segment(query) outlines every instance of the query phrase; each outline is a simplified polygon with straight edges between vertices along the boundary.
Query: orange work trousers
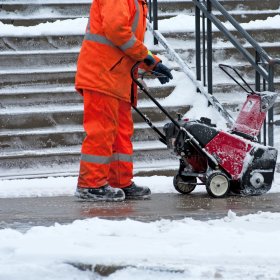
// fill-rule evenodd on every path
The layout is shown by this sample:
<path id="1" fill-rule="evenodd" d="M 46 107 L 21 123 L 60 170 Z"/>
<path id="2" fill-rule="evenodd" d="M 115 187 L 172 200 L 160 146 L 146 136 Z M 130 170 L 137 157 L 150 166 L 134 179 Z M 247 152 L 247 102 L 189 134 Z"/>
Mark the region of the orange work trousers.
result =
<path id="1" fill-rule="evenodd" d="M 94 91 L 83 90 L 84 106 L 84 118 L 83 122 L 86 135 L 82 145 L 79 177 L 78 178 L 78 186 L 83 188 L 97 188 L 108 184 L 114 187 L 122 188 L 128 186 L 132 183 L 133 171 L 133 164 L 132 159 L 133 149 L 131 139 L 133 132 L 133 124 L 131 108 L 131 104 L 111 96 Z"/>

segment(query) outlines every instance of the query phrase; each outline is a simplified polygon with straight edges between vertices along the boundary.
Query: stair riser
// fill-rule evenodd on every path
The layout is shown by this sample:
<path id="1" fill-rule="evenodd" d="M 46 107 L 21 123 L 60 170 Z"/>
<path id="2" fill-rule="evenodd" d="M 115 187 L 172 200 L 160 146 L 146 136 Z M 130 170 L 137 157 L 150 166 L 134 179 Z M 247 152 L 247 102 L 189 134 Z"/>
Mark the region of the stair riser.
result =
<path id="1" fill-rule="evenodd" d="M 34 149 L 53 148 L 60 147 L 77 145 L 81 144 L 85 135 L 81 126 L 81 131 L 63 132 L 59 132 L 40 134 L 33 134 L 17 136 L 15 135 L 0 135 L 0 146 L 2 151 L 25 150 Z M 158 135 L 147 126 L 142 128 L 137 128 L 134 130 L 133 141 L 149 141 L 158 139 Z M 241 109 L 242 103 L 238 104 L 224 104 L 224 107 L 231 112 L 237 112 Z M 280 114 L 280 101 L 277 101 L 274 106 L 274 110 L 275 114 Z M 152 121 L 155 122 L 155 115 L 149 114 Z M 134 115 L 135 124 L 137 122 L 136 113 Z M 165 123 L 169 122 L 169 120 L 166 120 Z M 158 128 L 162 131 L 161 127 Z"/>
<path id="2" fill-rule="evenodd" d="M 83 117 L 82 107 L 81 110 L 73 112 L 56 112 L 50 113 L 48 112 L 32 113 L 12 114 L 14 113 L 0 115 L 0 129 L 22 129 L 39 128 L 54 127 L 60 125 L 81 125 Z M 154 122 L 167 120 L 167 117 L 157 108 L 142 108 L 141 111 L 149 116 Z M 166 108 L 170 114 L 175 118 L 177 113 L 183 114 L 188 111 L 191 107 L 187 106 L 183 108 L 175 107 Z M 134 123 L 143 122 L 143 120 L 137 113 L 133 111 Z"/>
<path id="3" fill-rule="evenodd" d="M 263 29 L 259 30 L 257 29 L 255 30 L 247 30 L 248 33 L 253 37 L 255 41 L 259 43 L 264 42 L 268 42 L 275 43 L 275 38 L 279 38 L 280 34 L 280 29 Z M 187 42 L 191 40 L 195 40 L 195 33 L 193 32 L 162 32 L 163 36 L 167 39 L 171 38 L 174 39 L 178 39 L 182 41 Z M 228 40 L 221 32 L 217 31 L 213 31 L 212 34 L 213 42 L 225 41 L 229 41 Z M 245 43 L 245 40 L 244 40 L 242 35 L 237 31 L 231 31 L 231 34 L 237 39 L 241 42 Z"/>
<path id="4" fill-rule="evenodd" d="M 11 24 L 15 26 L 33 26 L 44 23 L 50 22 L 54 22 L 58 20 L 72 19 L 76 19 L 82 16 L 75 15 L 71 15 L 71 14 L 68 16 L 63 15 L 59 16 L 55 16 L 51 18 L 36 18 L 34 19 L 27 16 L 25 17 L 20 18 L 14 17 L 6 18 L 6 17 L 1 19 L 1 14 L 0 17 L 0 21 L 5 24 Z M 264 20 L 268 18 L 269 17 L 273 17 L 279 14 L 279 12 L 278 11 L 272 12 L 266 12 L 268 13 L 263 12 L 262 14 L 256 13 L 246 13 L 246 11 L 243 12 L 245 13 L 239 14 L 233 14 L 232 15 L 230 11 L 228 11 L 238 23 L 246 23 L 255 20 Z M 158 16 L 158 20 L 168 19 L 173 17 L 176 15 L 173 13 L 169 14 L 165 13 L 160 13 Z M 187 14 L 194 15 L 193 9 L 189 10 L 183 10 Z M 225 21 L 225 19 L 223 15 L 217 15 L 217 18 L 221 20 L 221 21 Z M 178 13 L 175 14 L 180 14 L 181 11 L 174 11 Z M 83 17 L 87 16 L 88 15 L 83 15 Z"/>
<path id="5" fill-rule="evenodd" d="M 241 92 L 245 94 L 246 94 L 238 85 L 234 84 L 217 84 L 213 86 L 213 93 L 224 93 L 237 92 Z M 275 91 L 280 92 L 280 83 L 278 82 L 279 83 L 275 83 Z M 255 85 L 250 83 L 251 86 L 254 90 L 255 86 Z"/>
<path id="6" fill-rule="evenodd" d="M 63 53 L 56 52 L 49 54 L 40 53 L 36 54 L 6 54 L 0 53 L 0 60 L 1 70 L 26 69 L 28 72 L 31 64 L 33 68 L 38 68 L 38 70 L 45 69 L 55 69 L 52 67 L 67 67 L 76 68 L 78 52 L 68 53 Z M 215 43 L 213 46 L 213 58 L 214 62 L 216 61 L 235 60 L 243 63 L 244 59 L 240 52 L 231 45 L 228 47 L 223 49 L 219 48 L 215 48 Z M 195 48 L 190 48 L 186 50 L 178 50 L 178 54 L 189 64 L 194 65 L 195 59 Z M 271 57 L 275 57 L 279 56 L 280 48 L 280 44 L 274 46 L 264 47 L 264 49 Z M 0 75 L 4 77 L 2 77 L 0 83 L 5 81 L 5 78 L 7 81 L 14 80 L 8 76 L 12 75 L 5 74 L 7 75 Z M 245 49 L 253 56 L 255 56 L 255 52 L 250 46 Z M 33 81 L 38 74 L 32 74 L 33 78 L 32 82 Z M 153 53 L 163 53 L 163 51 L 157 52 L 156 51 Z M 187 42 L 191 45 L 195 42 Z M 32 79 L 28 77 L 28 80 Z M 45 72 L 43 75 L 45 76 Z"/>
<path id="7" fill-rule="evenodd" d="M 25 169 L 41 169 L 42 171 L 47 170 L 51 168 L 57 171 L 64 170 L 64 172 L 69 172 L 69 166 L 76 165 L 78 170 L 79 163 L 80 159 L 80 154 L 75 152 L 72 154 L 68 154 L 48 155 L 48 154 L 41 156 L 27 156 L 23 157 L 19 156 L 17 158 L 1 159 L 0 162 L 0 170 L 1 174 L 9 173 L 11 169 L 18 169 L 17 176 L 19 176 L 26 173 Z M 169 159 L 170 160 L 176 158 L 165 148 L 154 150 L 140 150 L 134 151 L 133 158 L 134 162 L 151 162 L 151 160 L 165 160 Z"/>
<path id="8" fill-rule="evenodd" d="M 63 65 L 67 66 L 68 65 L 76 65 L 77 61 L 78 53 L 56 53 L 46 54 L 42 53 L 34 54 L 21 54 L 23 55 L 14 54 L 4 55 L 0 53 L 0 63 L 2 71 L 10 69 L 15 69 L 18 65 L 22 69 L 27 68 L 25 69 L 29 70 L 31 65 L 33 69 L 35 67 L 41 68 L 46 67 L 58 67 Z"/>
<path id="9" fill-rule="evenodd" d="M 241 66 L 244 65 L 248 65 L 249 63 L 250 62 L 246 62 L 243 56 L 238 50 L 233 47 L 221 49 L 222 48 L 215 48 L 215 46 L 213 46 L 212 55 L 214 67 L 215 69 L 215 63 L 217 64 L 222 63 L 227 64 L 234 65 L 238 62 Z M 195 67 L 195 49 L 193 48 L 194 49 L 182 50 L 182 49 L 177 51 L 177 52 L 180 56 L 188 65 L 194 69 Z M 274 46 L 264 47 L 264 50 L 272 57 L 278 57 L 279 55 L 280 49 L 280 45 L 278 46 Z M 255 51 L 251 48 L 246 48 L 246 50 L 253 56 L 251 57 L 255 57 Z M 280 74 L 280 64 L 278 67 L 276 64 L 275 71 L 276 76 Z"/>
<path id="10" fill-rule="evenodd" d="M 8 89 L 13 87 L 22 86 L 28 86 L 26 87 L 34 86 L 36 83 L 36 86 L 44 86 L 57 84 L 59 85 L 63 85 L 63 84 L 67 85 L 71 84 L 74 85 L 75 73 L 76 72 L 65 72 L 43 73 L 45 72 L 39 73 L 29 73 L 27 74 L 23 72 L 24 73 L 16 74 L 18 75 L 12 74 L 4 74 L 0 75 L 0 88 L 4 89 L 4 88 Z"/>
<path id="11" fill-rule="evenodd" d="M 57 84 L 61 86 L 62 85 L 67 85 L 71 84 L 74 85 L 75 81 L 75 72 L 58 72 L 56 73 L 29 73 L 25 74 L 25 73 L 15 75 L 13 74 L 6 74 L 0 75 L 0 88 L 8 90 L 8 89 L 17 87 L 18 86 L 34 86 L 35 84 L 40 87 L 45 86 Z M 242 69 L 242 75 L 246 75 L 252 79 L 254 79 L 254 74 L 251 67 L 246 67 Z M 222 58 L 213 62 L 220 63 L 227 63 L 227 61 L 222 59 L 223 58 L 226 57 L 225 54 L 227 51 L 218 51 L 216 54 L 217 57 Z M 233 57 L 236 61 L 241 63 L 245 63 L 241 55 L 235 53 Z M 280 75 L 280 66 L 275 67 L 275 79 Z M 214 66 L 218 69 L 218 66 Z M 227 77 L 226 79 L 230 81 Z M 228 63 L 230 64 L 230 60 Z"/>
<path id="12" fill-rule="evenodd" d="M 82 98 L 77 92 L 73 92 L 69 91 L 70 92 L 51 92 L 53 93 L 44 92 L 40 93 L 40 92 L 25 94 L 0 94 L 1 99 L 0 100 L 0 108 L 5 108 L 15 106 L 27 106 L 48 105 L 53 104 L 57 105 L 59 104 L 63 105 L 70 104 L 78 104 L 83 102 Z M 173 91 L 174 87 L 170 86 L 171 87 L 154 88 L 150 88 L 149 91 L 155 98 L 165 98 Z M 147 99 L 147 96 L 139 91 L 138 100 L 142 100 Z"/>
<path id="13" fill-rule="evenodd" d="M 23 15 L 29 16 L 31 15 L 46 14 L 44 13 L 50 14 L 54 14 L 54 16 L 58 14 L 63 15 L 70 15 L 83 16 L 88 15 L 90 8 L 90 3 L 80 3 L 62 4 L 64 3 L 58 4 L 48 4 L 46 0 L 45 3 L 36 4 L 36 3 L 32 5 L 27 3 L 19 4 L 8 3 L 4 4 L 0 4 L 1 10 L 0 16 L 1 14 L 5 15 L 6 13 L 18 15 L 18 14 Z"/>
<path id="14" fill-rule="evenodd" d="M 24 37 L 0 37 L 0 51 L 9 51 L 14 50 L 21 51 L 26 50 L 24 51 L 37 50 L 49 50 L 64 49 L 68 50 L 72 48 L 80 48 L 83 40 L 83 35 L 66 35 L 62 36 L 46 36 Z"/>
<path id="15" fill-rule="evenodd" d="M 2 152 L 7 152 L 16 150 L 21 151 L 33 149 L 55 148 L 60 147 L 80 145 L 85 137 L 85 133 L 83 132 L 81 126 L 81 131 L 76 131 L 64 133 L 60 132 L 45 134 L 33 134 L 17 136 L 16 135 L 0 136 L 0 147 Z M 144 128 L 138 128 L 134 130 L 134 134 L 132 140 L 133 142 L 140 141 L 149 141 L 158 140 L 158 135 L 151 129 L 146 127 Z M 160 131 L 163 129 L 159 127 Z"/>
<path id="16" fill-rule="evenodd" d="M 64 15 L 79 15 L 84 16 L 89 13 L 90 5 L 90 0 L 89 3 L 70 4 L 64 3 L 52 4 L 44 3 L 35 5 L 24 3 L 24 1 L 22 5 L 18 4 L 9 3 L 5 2 L 0 4 L 3 13 L 9 12 L 11 13 L 15 12 L 24 14 L 28 15 L 31 13 L 36 12 L 39 8 L 43 12 L 45 8 L 50 12 L 58 13 Z M 279 0 L 267 0 L 263 1 L 255 0 L 238 1 L 232 0 L 222 0 L 218 1 L 229 11 L 234 10 L 262 10 L 279 9 Z M 177 1 L 159 1 L 158 4 L 158 9 L 161 11 L 168 11 L 187 10 L 194 9 L 194 5 L 192 1 Z"/>
<path id="17" fill-rule="evenodd" d="M 82 97 L 76 92 L 68 91 L 70 92 L 56 92 L 54 93 L 40 92 L 25 94 L 21 93 L 7 94 L 0 94 L 1 99 L 0 102 L 0 108 L 5 108 L 15 106 L 29 106 L 48 105 L 52 104 L 56 105 L 60 104 L 62 105 L 69 104 L 77 104 L 82 103 Z"/>
<path id="18" fill-rule="evenodd" d="M 15 50 L 19 51 L 42 50 L 50 50 L 63 49 L 68 50 L 73 48 L 78 49 L 80 48 L 83 40 L 84 35 L 66 35 L 62 36 L 48 36 L 26 37 L 0 37 L 0 51 L 10 51 Z M 265 30 L 251 30 L 247 32 L 258 42 L 275 42 L 275 38 L 279 38 L 280 33 L 279 29 L 270 30 L 263 29 Z M 188 42 L 195 39 L 194 32 L 179 32 L 167 33 L 163 32 L 163 35 L 167 38 L 173 38 Z M 223 40 L 227 39 L 219 32 L 213 32 L 213 40 Z M 240 39 L 240 34 L 236 32 L 232 32 L 233 35 Z"/>
<path id="19" fill-rule="evenodd" d="M 266 13 L 266 12 L 261 13 L 261 15 L 258 11 L 254 14 L 255 13 L 246 13 L 246 11 L 243 12 L 245 13 L 239 14 L 231 14 L 231 12 L 229 9 L 228 11 L 238 23 L 247 23 L 251 21 L 258 20 L 265 20 L 269 17 L 273 17 L 279 14 L 279 12 L 278 11 L 272 12 L 270 11 Z M 220 21 L 225 22 L 226 20 L 224 16 L 222 15 L 217 15 L 217 17 Z"/>

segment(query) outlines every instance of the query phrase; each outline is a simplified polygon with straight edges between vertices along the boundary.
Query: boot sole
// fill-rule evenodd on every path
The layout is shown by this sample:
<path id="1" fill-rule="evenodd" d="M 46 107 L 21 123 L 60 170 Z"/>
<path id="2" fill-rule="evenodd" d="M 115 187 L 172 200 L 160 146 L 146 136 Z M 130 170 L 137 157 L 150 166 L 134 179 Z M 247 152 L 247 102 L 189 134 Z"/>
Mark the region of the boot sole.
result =
<path id="1" fill-rule="evenodd" d="M 83 201 L 86 202 L 119 202 L 124 201 L 125 197 L 113 198 L 95 197 L 97 198 L 90 197 L 86 197 L 76 196 L 75 194 L 75 197 L 78 201 L 83 202 Z"/>

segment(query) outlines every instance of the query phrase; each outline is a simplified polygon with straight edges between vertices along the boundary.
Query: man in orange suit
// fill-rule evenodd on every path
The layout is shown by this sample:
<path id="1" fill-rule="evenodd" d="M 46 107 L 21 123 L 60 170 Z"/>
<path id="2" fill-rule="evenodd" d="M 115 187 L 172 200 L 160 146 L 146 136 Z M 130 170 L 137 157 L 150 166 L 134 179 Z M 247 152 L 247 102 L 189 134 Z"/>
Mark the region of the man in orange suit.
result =
<path id="1" fill-rule="evenodd" d="M 137 61 L 141 61 L 140 67 L 161 74 L 158 78 L 162 84 L 172 79 L 171 71 L 162 63 L 159 58 L 151 53 L 143 43 L 146 25 L 147 6 L 145 0 L 94 0 L 91 6 L 89 19 L 85 36 L 78 60 L 75 86 L 78 92 L 82 94 L 84 99 L 84 127 L 86 134 L 82 146 L 79 177 L 77 189 L 75 195 L 81 199 L 97 201 L 121 201 L 125 199 L 144 199 L 150 197 L 151 193 L 149 187 L 137 186 L 133 181 L 133 164 L 132 160 L 133 150 L 131 139 L 133 132 L 133 123 L 131 109 L 131 100 L 137 100 L 137 89 L 130 76 L 130 70 Z"/>

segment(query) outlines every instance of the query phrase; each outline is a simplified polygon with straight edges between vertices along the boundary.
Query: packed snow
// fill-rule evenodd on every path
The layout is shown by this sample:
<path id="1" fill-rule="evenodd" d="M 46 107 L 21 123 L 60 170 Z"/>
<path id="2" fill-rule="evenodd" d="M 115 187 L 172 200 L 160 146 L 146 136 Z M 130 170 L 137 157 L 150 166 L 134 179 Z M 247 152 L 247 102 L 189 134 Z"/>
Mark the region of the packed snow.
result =
<path id="1" fill-rule="evenodd" d="M 96 218 L 75 221 L 66 225 L 55 224 L 49 227 L 37 226 L 23 232 L 9 228 L 0 230 L 0 279 L 11 280 L 23 279 L 34 280 L 41 279 L 45 280 L 78 279 L 159 279 L 253 279 L 280 279 L 280 213 L 260 212 L 255 214 L 238 217 L 231 209 L 226 217 L 218 220 L 199 221 L 188 218 L 176 221 L 164 219 L 148 223 L 131 220 L 113 221 Z M 77 177 L 51 177 L 43 179 L 19 180 L 1 180 L 0 198 L 33 197 L 72 196 L 75 190 Z M 172 177 L 159 176 L 134 177 L 136 184 L 149 185 L 153 193 L 171 193 L 175 191 L 172 185 Z M 280 193 L 280 174 L 276 173 L 275 180 L 270 193 Z M 112 267 L 114 272 L 107 276 L 101 276 L 99 266 Z M 205 192 L 205 187 L 199 185 L 194 192 Z M 88 264 L 86 271 L 79 269 Z"/>
<path id="2" fill-rule="evenodd" d="M 279 279 L 280 275 L 280 213 L 260 213 L 239 217 L 234 212 L 229 211 L 227 216 L 219 220 L 199 221 L 188 218 L 176 221 L 168 220 L 161 220 L 149 223 L 138 222 L 129 219 L 121 221 L 112 221 L 96 218 L 84 220 L 79 220 L 67 225 L 56 224 L 49 227 L 34 227 L 23 233 L 12 229 L 4 229 L 0 231 L 0 279 L 56 280 L 62 279 L 158 279 Z M 121 268 L 107 277 L 103 277 L 92 271 L 98 265 Z M 80 264 L 89 265 L 90 270 L 82 271 L 76 268 Z"/>
<path id="3" fill-rule="evenodd" d="M 0 198 L 34 197 L 41 197 L 64 196 L 71 196 L 74 194 L 77 182 L 77 176 L 69 177 L 54 177 L 31 179 L 5 180 L 0 180 Z M 135 177 L 134 180 L 136 184 L 150 186 L 152 193 L 177 193 L 173 186 L 173 177 L 163 176 L 150 176 L 148 177 Z M 273 185 L 269 193 L 280 193 L 280 173 L 276 172 L 274 180 Z M 206 192 L 205 186 L 197 186 L 194 192 Z"/>

